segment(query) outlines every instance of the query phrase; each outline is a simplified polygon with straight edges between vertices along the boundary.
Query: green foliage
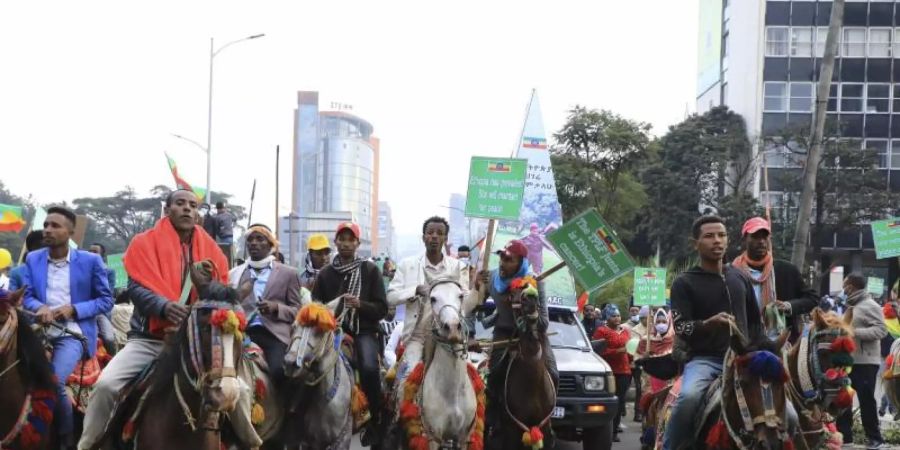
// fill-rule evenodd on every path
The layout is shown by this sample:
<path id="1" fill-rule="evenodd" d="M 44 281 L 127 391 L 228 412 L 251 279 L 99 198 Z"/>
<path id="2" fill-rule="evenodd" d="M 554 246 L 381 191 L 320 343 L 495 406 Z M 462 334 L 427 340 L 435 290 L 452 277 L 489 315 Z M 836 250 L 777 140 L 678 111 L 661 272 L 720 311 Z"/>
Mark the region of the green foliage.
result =
<path id="1" fill-rule="evenodd" d="M 647 205 L 647 197 L 637 175 L 637 169 L 652 156 L 653 150 L 649 134 L 650 124 L 632 121 L 606 110 L 598 111 L 577 105 L 570 113 L 567 121 L 555 136 L 558 144 L 551 149 L 551 160 L 554 170 L 559 200 L 566 220 L 589 208 L 597 208 L 601 214 L 617 231 L 619 237 L 626 241 L 634 237 L 633 226 L 640 212 Z"/>
<path id="2" fill-rule="evenodd" d="M 758 213 L 759 209 L 755 199 L 749 193 L 756 168 L 743 117 L 722 106 L 714 108 L 702 115 L 694 115 L 677 125 L 670 127 L 669 132 L 661 139 L 659 156 L 642 173 L 641 179 L 647 191 L 652 207 L 647 209 L 647 217 L 642 222 L 643 228 L 654 242 L 658 242 L 663 260 L 683 261 L 693 254 L 690 244 L 690 231 L 693 221 L 702 213 L 716 212 L 724 217 L 730 230 L 739 229 L 744 220 Z"/>

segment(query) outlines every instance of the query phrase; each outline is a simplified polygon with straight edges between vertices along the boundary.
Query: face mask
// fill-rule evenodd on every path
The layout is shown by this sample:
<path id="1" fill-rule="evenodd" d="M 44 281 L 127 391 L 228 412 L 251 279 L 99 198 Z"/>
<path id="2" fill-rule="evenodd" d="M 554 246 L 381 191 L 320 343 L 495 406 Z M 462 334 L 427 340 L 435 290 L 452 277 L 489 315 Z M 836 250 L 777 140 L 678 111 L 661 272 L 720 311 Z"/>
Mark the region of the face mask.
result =
<path id="1" fill-rule="evenodd" d="M 668 330 L 669 326 L 668 324 L 656 324 L 655 326 L 658 333 L 661 334 L 666 334 Z"/>
<path id="2" fill-rule="evenodd" d="M 631 316 L 630 319 L 631 322 L 637 324 L 639 321 L 639 317 L 635 315 L 636 316 Z"/>
<path id="3" fill-rule="evenodd" d="M 838 298 L 841 300 L 846 300 L 847 298 L 847 294 L 843 291 L 842 290 L 838 296 Z"/>

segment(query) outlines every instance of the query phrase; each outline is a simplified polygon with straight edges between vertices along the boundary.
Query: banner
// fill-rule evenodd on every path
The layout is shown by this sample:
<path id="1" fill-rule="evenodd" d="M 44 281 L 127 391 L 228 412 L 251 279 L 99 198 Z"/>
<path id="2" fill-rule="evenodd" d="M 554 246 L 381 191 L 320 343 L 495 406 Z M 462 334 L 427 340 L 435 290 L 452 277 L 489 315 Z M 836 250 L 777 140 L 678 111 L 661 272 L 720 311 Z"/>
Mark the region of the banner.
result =
<path id="1" fill-rule="evenodd" d="M 466 216 L 471 217 L 508 220 L 518 218 L 522 204 L 525 182 L 527 160 L 519 159 L 482 157 L 474 156 L 471 160 L 465 211 Z"/>
<path id="2" fill-rule="evenodd" d="M 634 270 L 633 304 L 637 306 L 666 306 L 666 268 L 648 268 L 636 267 Z"/>
<path id="3" fill-rule="evenodd" d="M 891 218 L 893 219 L 884 220 L 871 223 L 872 232 L 876 253 L 876 259 L 884 259 L 896 257 L 900 257 L 900 218 Z"/>
<path id="4" fill-rule="evenodd" d="M 107 258 L 107 268 L 113 270 L 116 275 L 116 286 L 111 286 L 111 288 L 123 288 L 127 287 L 127 282 L 128 276 L 124 266 L 123 259 L 124 253 L 123 253 L 108 255 Z"/>
<path id="5" fill-rule="evenodd" d="M 885 280 L 877 277 L 868 277 L 867 282 L 867 292 L 874 296 L 876 301 L 884 294 L 885 290 Z"/>

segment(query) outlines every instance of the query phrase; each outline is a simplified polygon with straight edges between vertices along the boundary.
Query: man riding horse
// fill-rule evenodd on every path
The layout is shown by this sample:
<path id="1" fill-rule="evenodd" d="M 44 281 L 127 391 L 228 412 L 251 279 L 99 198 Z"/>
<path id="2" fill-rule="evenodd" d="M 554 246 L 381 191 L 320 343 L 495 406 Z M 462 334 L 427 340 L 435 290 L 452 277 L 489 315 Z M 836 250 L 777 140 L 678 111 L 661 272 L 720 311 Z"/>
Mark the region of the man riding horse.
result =
<path id="1" fill-rule="evenodd" d="M 498 251 L 500 258 L 499 268 L 489 272 L 483 269 L 476 280 L 475 289 L 470 293 L 465 310 L 468 314 L 485 300 L 480 290 L 485 287 L 496 304 L 497 316 L 493 331 L 493 341 L 504 341 L 512 338 L 517 326 L 510 297 L 510 284 L 513 280 L 530 274 L 530 267 L 527 259 L 528 251 L 524 244 L 517 240 L 511 240 L 503 249 Z M 488 400 L 487 404 L 485 434 L 485 449 L 501 448 L 499 426 L 503 410 L 503 388 L 507 371 L 507 366 L 510 362 L 504 347 L 492 346 L 490 357 L 490 371 L 488 376 L 486 392 Z M 538 282 L 539 316 L 537 326 L 540 332 L 545 332 L 549 325 L 549 316 L 543 282 Z M 552 351 L 547 351 L 544 360 L 554 385 L 558 387 L 558 372 L 555 359 Z M 544 348 L 549 349 L 549 342 L 544 342 Z"/>
<path id="2" fill-rule="evenodd" d="M 729 347 L 730 329 L 734 324 L 756 347 L 767 344 L 752 284 L 736 267 L 722 265 L 728 242 L 727 231 L 723 220 L 719 217 L 709 215 L 697 219 L 692 226 L 692 241 L 699 257 L 699 266 L 684 272 L 675 279 L 671 289 L 672 306 L 676 336 L 688 353 L 688 359 L 683 371 L 681 391 L 674 404 L 672 414 L 664 433 L 663 448 L 667 450 L 679 449 L 692 443 L 694 423 L 706 392 L 715 379 L 723 374 L 723 359 Z M 796 423 L 795 414 L 789 409 L 789 423 Z"/>
<path id="3" fill-rule="evenodd" d="M 136 236 L 129 246 L 124 257 L 124 264 L 129 276 L 128 293 L 135 306 L 128 343 L 109 363 L 95 385 L 85 417 L 83 431 L 78 449 L 96 449 L 101 445 L 106 431 L 106 425 L 124 387 L 142 372 L 163 351 L 165 330 L 179 325 L 190 313 L 189 303 L 198 299 L 201 286 L 193 286 L 191 272 L 194 262 L 209 260 L 214 270 L 203 278 L 227 284 L 228 262 L 221 250 L 196 222 L 198 199 L 192 191 L 179 189 L 170 193 L 165 202 L 165 216 L 151 229 Z M 258 447 L 262 443 L 258 436 L 244 436 L 244 443 L 250 447 Z M 242 411 L 249 418 L 250 411 Z"/>
<path id="4" fill-rule="evenodd" d="M 381 352 L 381 341 L 379 337 L 379 322 L 387 313 L 387 304 L 382 276 L 377 265 L 356 255 L 360 244 L 360 225 L 350 222 L 344 222 L 339 225 L 335 234 L 335 242 L 338 254 L 332 263 L 321 270 L 317 277 L 312 295 L 313 300 L 326 303 L 342 298 L 342 304 L 336 312 L 336 316 L 343 316 L 342 329 L 353 339 L 355 364 L 356 369 L 359 373 L 362 387 L 369 404 L 372 417 L 364 440 L 373 443 L 371 448 L 378 448 L 382 433 L 380 416 L 382 399 L 381 378 L 379 359 Z M 350 308 L 347 312 L 343 314 L 343 308 Z"/>

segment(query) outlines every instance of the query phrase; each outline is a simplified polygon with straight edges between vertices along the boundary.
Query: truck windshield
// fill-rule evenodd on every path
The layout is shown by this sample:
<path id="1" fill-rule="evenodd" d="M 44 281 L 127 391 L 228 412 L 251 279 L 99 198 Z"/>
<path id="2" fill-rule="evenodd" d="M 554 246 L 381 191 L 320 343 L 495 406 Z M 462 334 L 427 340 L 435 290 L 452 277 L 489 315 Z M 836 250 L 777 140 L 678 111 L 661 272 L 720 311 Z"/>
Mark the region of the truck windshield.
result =
<path id="1" fill-rule="evenodd" d="M 573 348 L 583 350 L 590 350 L 589 342 L 586 341 L 583 331 L 574 314 L 555 314 L 551 312 L 548 333 L 556 333 L 549 336 L 550 343 L 553 347 L 568 348 Z"/>

